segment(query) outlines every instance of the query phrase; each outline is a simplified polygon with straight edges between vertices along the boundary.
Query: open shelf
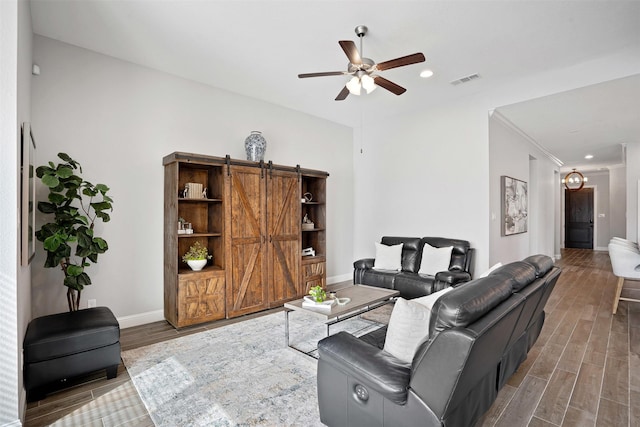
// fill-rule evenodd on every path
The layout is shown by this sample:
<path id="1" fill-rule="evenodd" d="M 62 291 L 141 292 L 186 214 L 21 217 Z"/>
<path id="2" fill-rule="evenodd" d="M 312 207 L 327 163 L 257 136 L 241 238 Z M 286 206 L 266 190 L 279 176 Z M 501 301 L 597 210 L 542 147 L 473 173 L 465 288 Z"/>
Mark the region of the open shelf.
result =
<path id="1" fill-rule="evenodd" d="M 221 203 L 223 199 L 203 198 L 199 199 L 195 198 L 178 198 L 178 202 L 183 203 L 181 202 L 196 203 Z"/>
<path id="2" fill-rule="evenodd" d="M 197 274 L 210 272 L 215 271 L 224 271 L 222 270 L 224 269 L 219 266 L 215 265 L 209 265 L 205 266 L 202 270 L 196 271 L 192 270 L 189 266 L 184 263 L 181 263 L 185 266 L 180 266 L 178 270 L 178 274 L 182 275 L 189 274 Z"/>
<path id="3" fill-rule="evenodd" d="M 220 237 L 223 235 L 220 233 L 194 233 L 190 234 L 178 234 L 178 238 L 189 238 L 208 237 Z"/>

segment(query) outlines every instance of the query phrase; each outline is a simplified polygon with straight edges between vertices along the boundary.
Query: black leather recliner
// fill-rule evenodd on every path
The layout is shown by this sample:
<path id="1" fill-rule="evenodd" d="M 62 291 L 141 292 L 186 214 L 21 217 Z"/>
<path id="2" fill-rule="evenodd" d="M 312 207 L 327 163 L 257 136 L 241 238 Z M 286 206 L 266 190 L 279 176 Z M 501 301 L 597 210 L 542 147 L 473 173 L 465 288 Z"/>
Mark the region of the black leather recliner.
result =
<path id="1" fill-rule="evenodd" d="M 419 346 L 411 364 L 406 364 L 384 351 L 384 329 L 358 338 L 344 331 L 319 341 L 318 380 L 318 399 L 321 421 L 328 426 L 472 426 L 491 407 L 501 387 L 525 359 L 529 350 L 538 337 L 544 321 L 544 307 L 561 273 L 548 256 L 536 255 L 496 270 L 487 277 L 461 284 L 440 298 L 433 306 L 429 329 L 429 338 Z"/>
<path id="2" fill-rule="evenodd" d="M 472 276 L 472 261 L 474 250 L 468 241 L 464 240 L 435 237 L 402 237 L 384 236 L 381 240 L 381 244 L 392 245 L 403 243 L 401 266 L 402 264 L 402 271 L 378 270 L 373 269 L 375 258 L 362 259 L 354 262 L 353 280 L 355 284 L 362 284 L 398 290 L 403 298 L 414 298 L 431 294 L 446 287 L 471 280 Z M 434 247 L 453 246 L 451 261 L 447 271 L 438 272 L 435 276 L 418 273 L 422 258 L 422 252 L 425 242 Z"/>

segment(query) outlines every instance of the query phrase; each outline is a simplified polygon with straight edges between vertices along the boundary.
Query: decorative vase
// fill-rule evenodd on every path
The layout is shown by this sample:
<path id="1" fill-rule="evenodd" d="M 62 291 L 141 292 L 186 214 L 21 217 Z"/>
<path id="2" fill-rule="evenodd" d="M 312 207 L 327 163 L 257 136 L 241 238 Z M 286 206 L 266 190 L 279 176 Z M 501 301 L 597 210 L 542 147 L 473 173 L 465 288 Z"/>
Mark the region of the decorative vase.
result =
<path id="1" fill-rule="evenodd" d="M 187 263 L 191 269 L 195 271 L 199 271 L 203 269 L 207 262 L 207 260 L 206 259 L 203 259 L 199 260 L 187 260 Z"/>
<path id="2" fill-rule="evenodd" d="M 264 156 L 266 149 L 267 142 L 263 136 L 262 136 L 260 131 L 252 131 L 250 135 L 245 139 L 245 149 L 247 157 L 247 160 L 254 161 L 260 161 L 264 160 Z"/>

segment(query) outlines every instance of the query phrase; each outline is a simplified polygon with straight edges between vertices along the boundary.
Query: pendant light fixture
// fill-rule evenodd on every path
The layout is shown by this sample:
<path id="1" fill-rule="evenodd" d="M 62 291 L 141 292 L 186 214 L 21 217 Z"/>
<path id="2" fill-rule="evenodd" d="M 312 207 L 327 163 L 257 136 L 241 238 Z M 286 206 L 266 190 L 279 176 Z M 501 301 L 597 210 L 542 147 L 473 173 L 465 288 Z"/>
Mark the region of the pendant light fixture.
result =
<path id="1" fill-rule="evenodd" d="M 578 191 L 582 189 L 588 180 L 588 178 L 574 168 L 573 170 L 566 175 L 562 181 L 566 189 L 570 191 Z"/>

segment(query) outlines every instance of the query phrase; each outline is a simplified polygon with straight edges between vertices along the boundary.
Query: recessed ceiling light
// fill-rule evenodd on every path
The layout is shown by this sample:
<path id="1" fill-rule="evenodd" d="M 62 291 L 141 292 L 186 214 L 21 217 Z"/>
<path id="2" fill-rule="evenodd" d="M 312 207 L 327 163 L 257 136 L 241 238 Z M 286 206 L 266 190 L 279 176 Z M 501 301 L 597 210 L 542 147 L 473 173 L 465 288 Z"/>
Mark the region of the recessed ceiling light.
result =
<path id="1" fill-rule="evenodd" d="M 585 159 L 592 159 L 594 156 L 590 154 L 586 154 L 588 155 L 585 155 Z"/>
<path id="2" fill-rule="evenodd" d="M 420 77 L 424 78 L 428 78 L 432 76 L 434 74 L 432 70 L 426 69 L 427 70 L 423 70 L 420 74 Z"/>

